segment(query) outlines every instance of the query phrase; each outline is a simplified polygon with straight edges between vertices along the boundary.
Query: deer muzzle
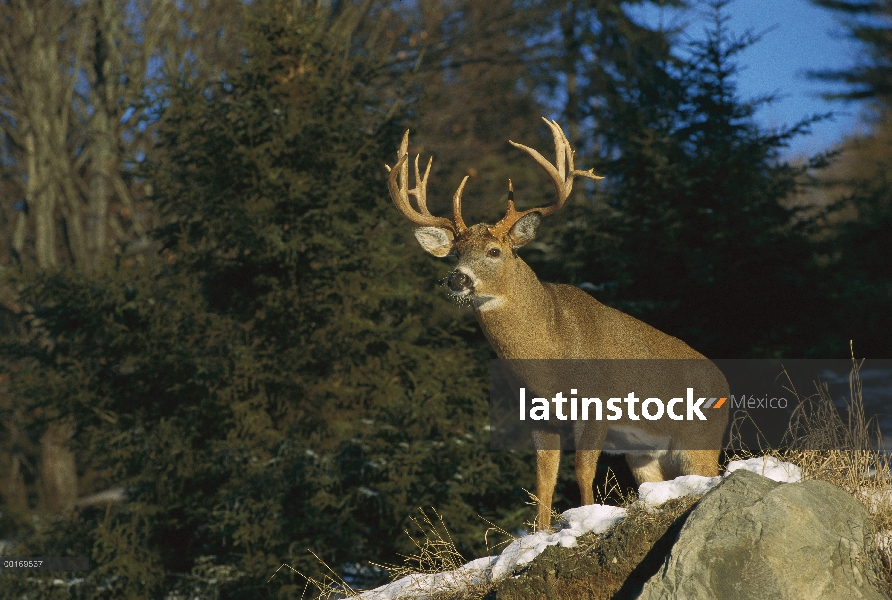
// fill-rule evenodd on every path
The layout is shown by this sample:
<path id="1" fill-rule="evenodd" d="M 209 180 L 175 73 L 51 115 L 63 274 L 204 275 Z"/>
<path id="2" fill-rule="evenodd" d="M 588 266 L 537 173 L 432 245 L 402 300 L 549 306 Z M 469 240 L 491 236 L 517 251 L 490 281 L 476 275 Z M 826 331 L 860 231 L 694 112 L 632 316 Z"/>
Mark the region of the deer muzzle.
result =
<path id="1" fill-rule="evenodd" d="M 452 292 L 457 293 L 469 290 L 472 286 L 472 280 L 468 275 L 459 270 L 454 270 L 448 278 L 448 286 Z"/>

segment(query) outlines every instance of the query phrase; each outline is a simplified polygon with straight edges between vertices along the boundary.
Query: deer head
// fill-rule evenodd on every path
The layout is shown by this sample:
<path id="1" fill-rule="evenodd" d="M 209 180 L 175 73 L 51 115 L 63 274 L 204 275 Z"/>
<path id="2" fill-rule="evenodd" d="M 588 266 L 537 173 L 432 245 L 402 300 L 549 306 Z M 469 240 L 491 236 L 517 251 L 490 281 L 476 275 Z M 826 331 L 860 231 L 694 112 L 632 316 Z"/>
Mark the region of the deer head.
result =
<path id="1" fill-rule="evenodd" d="M 405 134 L 398 152 L 398 161 L 392 169 L 385 165 L 390 172 L 388 184 L 393 199 L 397 207 L 406 218 L 417 226 L 414 233 L 423 249 L 436 257 L 457 256 L 458 263 L 447 281 L 453 296 L 470 301 L 479 311 L 500 305 L 503 299 L 511 295 L 520 270 L 525 274 L 530 270 L 517 255 L 517 250 L 535 238 L 542 218 L 560 210 L 571 192 L 574 178 L 580 176 L 597 180 L 602 178 L 590 171 L 574 170 L 574 153 L 561 127 L 556 122 L 543 119 L 551 130 L 554 138 L 556 159 L 554 165 L 534 149 L 511 141 L 512 145 L 526 151 L 546 172 L 552 180 L 555 191 L 554 204 L 518 212 L 515 208 L 512 183 L 509 179 L 508 207 L 505 216 L 494 225 L 482 223 L 468 227 L 461 217 L 462 192 L 469 176 L 464 178 L 453 196 L 453 220 L 432 215 L 427 208 L 426 190 L 432 159 L 428 161 L 424 174 L 420 173 L 418 155 L 414 162 L 416 186 L 409 190 L 408 140 L 409 132 Z M 410 204 L 409 195 L 416 199 L 417 209 Z"/>

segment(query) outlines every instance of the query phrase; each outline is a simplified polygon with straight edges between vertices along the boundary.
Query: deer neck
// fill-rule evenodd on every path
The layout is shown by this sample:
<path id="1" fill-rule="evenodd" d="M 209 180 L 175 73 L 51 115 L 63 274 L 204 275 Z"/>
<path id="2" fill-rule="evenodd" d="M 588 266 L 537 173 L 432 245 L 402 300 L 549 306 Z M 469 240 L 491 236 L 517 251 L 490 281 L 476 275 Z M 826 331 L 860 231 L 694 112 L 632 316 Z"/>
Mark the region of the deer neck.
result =
<path id="1" fill-rule="evenodd" d="M 518 258 L 518 263 L 505 295 L 499 299 L 496 305 L 490 308 L 475 308 L 475 313 L 483 331 L 499 358 L 508 359 L 553 358 L 555 309 L 553 299 L 528 265 Z"/>

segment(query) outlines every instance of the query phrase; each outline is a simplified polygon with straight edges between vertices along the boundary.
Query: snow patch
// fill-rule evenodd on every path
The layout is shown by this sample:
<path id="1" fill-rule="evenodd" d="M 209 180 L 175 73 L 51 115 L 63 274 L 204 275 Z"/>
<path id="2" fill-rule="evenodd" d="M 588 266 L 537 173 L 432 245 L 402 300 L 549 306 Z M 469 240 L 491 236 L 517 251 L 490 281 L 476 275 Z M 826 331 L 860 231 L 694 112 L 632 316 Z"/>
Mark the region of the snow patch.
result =
<path id="1" fill-rule="evenodd" d="M 732 461 L 726 469 L 725 476 L 729 475 L 731 472 L 742 469 L 748 471 L 758 474 L 778 482 L 787 483 L 796 483 L 802 480 L 802 472 L 800 467 L 791 463 L 781 461 L 777 458 L 772 456 L 765 456 L 743 460 Z"/>
<path id="2" fill-rule="evenodd" d="M 576 538 L 587 533 L 603 533 L 625 517 L 627 511 L 623 508 L 604 505 L 590 505 L 564 511 L 561 516 L 566 525 L 556 532 L 541 531 L 518 538 L 505 549 L 492 569 L 492 579 L 496 580 L 512 573 L 515 568 L 531 562 L 549 546 L 556 545 L 567 548 L 576 546 Z"/>
<path id="3" fill-rule="evenodd" d="M 433 596 L 449 592 L 461 592 L 472 586 L 491 581 L 491 575 L 492 567 L 500 557 L 493 556 L 476 559 L 455 570 L 441 573 L 419 574 L 414 574 L 358 595 L 355 600 L 386 600 L 409 599 L 424 600 Z"/>
<path id="4" fill-rule="evenodd" d="M 722 480 L 722 476 L 708 477 L 696 475 L 685 475 L 670 481 L 658 482 L 644 482 L 639 488 L 639 501 L 644 503 L 649 508 L 655 508 L 670 500 L 687 496 L 705 494 Z"/>
<path id="5" fill-rule="evenodd" d="M 876 545 L 878 550 L 882 553 L 888 555 L 892 554 L 892 530 L 882 530 L 875 534 Z"/>

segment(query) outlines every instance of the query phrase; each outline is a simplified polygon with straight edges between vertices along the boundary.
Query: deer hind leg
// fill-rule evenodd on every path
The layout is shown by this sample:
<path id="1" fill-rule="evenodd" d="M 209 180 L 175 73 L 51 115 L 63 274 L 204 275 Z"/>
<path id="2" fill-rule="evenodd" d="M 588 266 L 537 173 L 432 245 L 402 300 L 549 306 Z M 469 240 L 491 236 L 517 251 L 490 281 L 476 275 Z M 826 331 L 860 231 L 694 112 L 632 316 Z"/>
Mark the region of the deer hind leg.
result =
<path id="1" fill-rule="evenodd" d="M 593 483 L 596 473 L 597 463 L 601 450 L 576 450 L 575 472 L 578 485 L 580 490 L 581 504 L 582 506 L 594 504 Z"/>
<path id="2" fill-rule="evenodd" d="M 636 484 L 640 486 L 643 482 L 655 482 L 664 481 L 665 477 L 661 463 L 662 456 L 653 454 L 641 453 L 627 453 L 625 456 L 636 480 Z"/>
<path id="3" fill-rule="evenodd" d="M 674 461 L 674 466 L 679 475 L 699 475 L 709 477 L 717 476 L 719 473 L 719 464 L 720 450 L 687 450 L 677 452 Z"/>
<path id="4" fill-rule="evenodd" d="M 554 490 L 556 485 L 560 460 L 560 436 L 555 433 L 539 431 L 533 431 L 533 437 L 534 445 L 536 449 L 536 495 L 539 501 L 536 524 L 538 530 L 550 528 L 551 516 L 551 508 Z"/>

